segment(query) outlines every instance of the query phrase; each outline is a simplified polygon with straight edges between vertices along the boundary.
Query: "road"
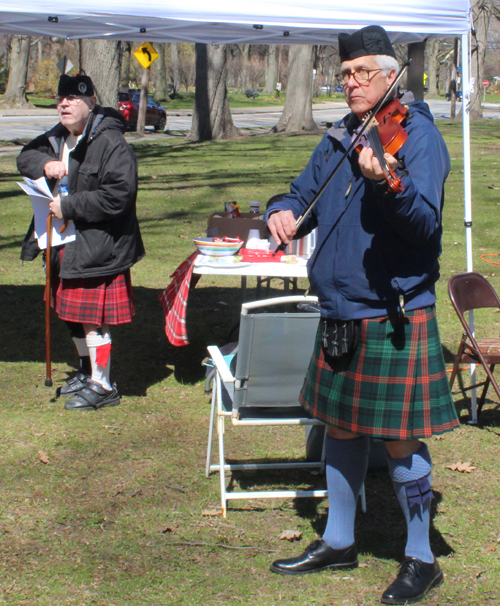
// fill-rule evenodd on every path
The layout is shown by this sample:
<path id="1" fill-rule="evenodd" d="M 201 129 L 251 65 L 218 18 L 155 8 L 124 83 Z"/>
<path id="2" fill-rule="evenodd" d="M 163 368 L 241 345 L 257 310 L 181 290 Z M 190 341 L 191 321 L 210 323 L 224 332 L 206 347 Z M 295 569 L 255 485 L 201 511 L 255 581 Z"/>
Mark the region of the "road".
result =
<path id="1" fill-rule="evenodd" d="M 18 112 L 13 115 L 8 115 L 5 109 L 0 114 L 0 141 L 9 141 L 17 139 L 31 139 L 49 129 L 57 123 L 57 116 L 55 110 L 39 110 Z M 244 131 L 248 129 L 266 132 L 278 123 L 281 113 L 281 108 L 274 111 L 267 111 L 263 108 L 257 108 L 253 111 L 233 110 L 233 120 L 236 126 Z M 340 102 L 335 103 L 327 103 L 323 109 L 320 104 L 313 106 L 313 117 L 318 125 L 323 126 L 327 123 L 334 122 L 347 113 L 347 104 Z M 167 133 L 182 133 L 190 130 L 192 117 L 188 111 L 168 112 Z M 450 119 L 450 103 L 443 100 L 430 100 L 429 104 L 435 120 Z M 483 110 L 485 118 L 500 119 L 500 104 L 484 104 Z M 460 109 L 459 103 L 456 110 Z M 147 130 L 152 132 L 152 128 Z"/>

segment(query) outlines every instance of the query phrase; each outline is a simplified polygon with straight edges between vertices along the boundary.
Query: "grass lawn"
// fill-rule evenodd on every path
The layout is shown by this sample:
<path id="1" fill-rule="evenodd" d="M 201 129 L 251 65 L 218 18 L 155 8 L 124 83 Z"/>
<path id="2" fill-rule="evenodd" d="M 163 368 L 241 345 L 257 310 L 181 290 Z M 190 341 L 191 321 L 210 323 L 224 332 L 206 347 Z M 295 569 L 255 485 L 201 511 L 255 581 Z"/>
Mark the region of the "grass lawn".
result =
<path id="1" fill-rule="evenodd" d="M 238 278 L 203 276 L 189 300 L 187 324 L 191 345 L 174 349 L 164 337 L 164 320 L 158 297 L 175 268 L 194 250 L 191 238 L 204 235 L 208 214 L 222 210 L 226 201 L 238 200 L 245 212 L 253 199 L 264 203 L 272 195 L 284 191 L 306 163 L 320 136 L 254 136 L 237 140 L 192 144 L 172 139 L 133 144 L 139 160 L 140 189 L 137 209 L 148 256 L 133 268 L 137 314 L 132 325 L 114 328 L 112 374 L 123 396 L 121 406 L 90 413 L 68 413 L 45 385 L 43 274 L 40 259 L 23 265 L 19 260 L 20 246 L 32 215 L 29 201 L 19 187 L 14 155 L 0 156 L 0 312 L 2 319 L 0 347 L 1 492 L 0 497 L 0 606 L 116 606 L 226 604 L 276 605 L 375 605 L 394 574 L 404 549 L 405 527 L 385 471 L 371 471 L 366 481 L 368 512 L 358 514 L 356 532 L 361 568 L 347 573 L 326 573 L 290 579 L 268 573 L 270 560 L 298 553 L 325 528 L 327 501 L 321 500 L 232 501 L 227 520 L 213 514 L 219 504 L 218 477 L 203 477 L 210 398 L 204 392 L 204 369 L 201 365 L 208 344 L 222 344 L 238 316 L 240 285 Z M 468 401 L 455 396 L 462 426 L 454 432 L 428 442 L 434 460 L 432 544 L 446 574 L 445 585 L 431 593 L 426 605 L 499 605 L 500 527 L 497 516 L 500 509 L 500 410 L 492 389 L 480 426 L 469 425 Z M 499 253 L 500 121 L 484 120 L 472 125 L 474 266 L 500 291 L 498 265 L 484 263 L 480 255 Z M 439 122 L 452 156 L 452 173 L 447 181 L 441 278 L 438 284 L 438 316 L 446 361 L 451 364 L 461 329 L 446 295 L 447 278 L 466 269 L 465 260 L 461 124 Z M 302 430 L 273 428 L 258 434 L 252 430 L 226 435 L 234 456 L 255 453 L 255 457 L 304 456 L 304 436 Z M 53 381 L 58 386 L 74 371 L 77 360 L 64 325 L 52 317 Z M 324 477 L 296 474 L 235 476 L 234 483 L 260 489 L 276 484 L 324 485 Z M 500 316 L 477 317 L 478 326 L 498 335 Z M 302 531 L 302 539 L 291 545 L 277 537 L 287 528 Z M 458 461 L 472 463 L 473 473 L 459 473 L 446 467 Z"/>

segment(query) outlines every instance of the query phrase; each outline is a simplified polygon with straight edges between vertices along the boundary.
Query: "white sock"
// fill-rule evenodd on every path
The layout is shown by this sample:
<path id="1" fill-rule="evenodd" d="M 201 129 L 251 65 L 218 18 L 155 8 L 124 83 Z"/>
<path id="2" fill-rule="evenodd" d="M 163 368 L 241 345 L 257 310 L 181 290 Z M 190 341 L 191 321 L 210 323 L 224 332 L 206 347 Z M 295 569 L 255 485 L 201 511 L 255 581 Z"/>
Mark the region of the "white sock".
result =
<path id="1" fill-rule="evenodd" d="M 107 345 L 111 346 L 111 337 L 109 331 L 106 330 L 103 335 L 95 332 L 87 334 L 86 341 L 91 361 L 92 369 L 92 375 L 91 380 L 99 384 L 105 389 L 109 391 L 112 389 L 109 378 L 110 376 L 110 365 L 111 355 L 109 354 L 105 365 L 97 365 L 97 348 Z"/>

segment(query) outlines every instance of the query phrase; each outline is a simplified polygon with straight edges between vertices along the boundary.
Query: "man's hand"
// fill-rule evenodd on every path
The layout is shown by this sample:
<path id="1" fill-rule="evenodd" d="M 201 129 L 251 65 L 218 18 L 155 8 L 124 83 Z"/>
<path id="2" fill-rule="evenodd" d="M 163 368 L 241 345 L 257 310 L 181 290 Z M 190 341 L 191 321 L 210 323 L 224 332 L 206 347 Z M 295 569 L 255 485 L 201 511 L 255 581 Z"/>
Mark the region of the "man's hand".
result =
<path id="1" fill-rule="evenodd" d="M 52 213 L 56 218 L 61 219 L 63 218 L 61 207 L 60 197 L 58 195 L 57 197 L 50 201 L 49 204 L 49 208 Z"/>
<path id="2" fill-rule="evenodd" d="M 61 179 L 62 177 L 66 175 L 66 167 L 64 163 L 60 161 L 51 161 L 44 165 L 44 172 L 46 177 L 49 178 Z"/>
<path id="3" fill-rule="evenodd" d="M 278 245 L 282 243 L 288 244 L 293 238 L 296 232 L 296 222 L 292 210 L 286 210 L 284 211 L 279 211 L 271 214 L 268 220 L 267 225 L 274 239 Z"/>
<path id="4" fill-rule="evenodd" d="M 383 170 L 377 157 L 374 156 L 373 151 L 370 147 L 363 147 L 359 155 L 359 163 L 363 176 L 376 181 L 379 181 L 385 178 Z M 385 152 L 384 158 L 391 169 L 395 169 L 398 163 L 397 159 Z"/>

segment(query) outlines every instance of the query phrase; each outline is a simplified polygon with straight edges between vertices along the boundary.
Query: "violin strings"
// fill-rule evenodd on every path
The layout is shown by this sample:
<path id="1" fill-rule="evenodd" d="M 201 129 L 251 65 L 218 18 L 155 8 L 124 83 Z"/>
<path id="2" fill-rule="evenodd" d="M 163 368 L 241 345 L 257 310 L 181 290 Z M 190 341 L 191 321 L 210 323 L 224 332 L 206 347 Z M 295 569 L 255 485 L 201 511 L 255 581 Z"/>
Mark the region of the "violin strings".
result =
<path id="1" fill-rule="evenodd" d="M 384 173 L 389 180 L 390 177 L 389 168 L 387 162 L 384 157 L 385 152 L 380 136 L 380 134 L 377 127 L 375 126 L 368 130 L 367 138 L 374 153 L 381 165 L 382 169 Z"/>

